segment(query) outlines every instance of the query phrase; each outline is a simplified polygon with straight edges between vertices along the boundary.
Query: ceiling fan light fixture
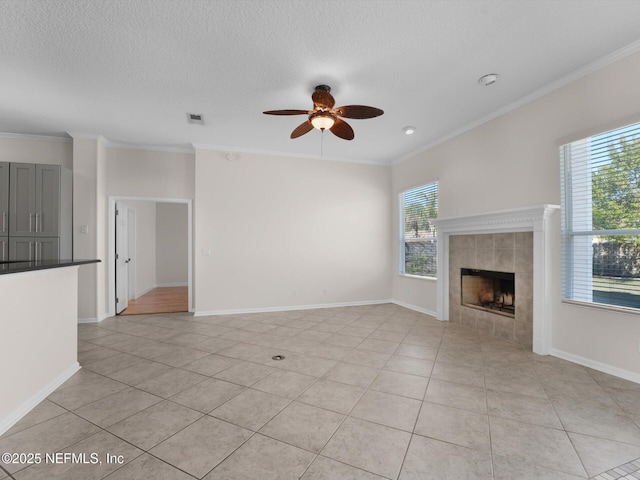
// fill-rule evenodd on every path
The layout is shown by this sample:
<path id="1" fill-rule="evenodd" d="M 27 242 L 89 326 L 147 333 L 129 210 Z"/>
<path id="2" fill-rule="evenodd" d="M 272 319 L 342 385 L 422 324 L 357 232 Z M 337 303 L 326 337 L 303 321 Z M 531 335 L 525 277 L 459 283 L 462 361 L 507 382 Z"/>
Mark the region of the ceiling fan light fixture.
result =
<path id="1" fill-rule="evenodd" d="M 320 130 L 331 129 L 335 122 L 335 117 L 329 113 L 320 112 L 315 114 L 311 115 L 310 121 L 315 128 Z"/>

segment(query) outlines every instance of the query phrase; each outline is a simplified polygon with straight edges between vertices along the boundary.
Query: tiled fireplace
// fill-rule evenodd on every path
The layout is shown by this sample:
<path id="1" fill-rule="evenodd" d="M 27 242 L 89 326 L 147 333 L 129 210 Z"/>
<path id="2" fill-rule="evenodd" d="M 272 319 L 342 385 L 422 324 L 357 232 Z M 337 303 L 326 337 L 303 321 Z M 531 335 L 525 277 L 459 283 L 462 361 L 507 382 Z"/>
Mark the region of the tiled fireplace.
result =
<path id="1" fill-rule="evenodd" d="M 438 318 L 469 326 L 491 335 L 531 347 L 535 353 L 548 354 L 551 348 L 551 254 L 549 246 L 551 242 L 552 216 L 560 208 L 554 204 L 493 212 L 465 217 L 441 218 L 436 221 L 438 239 Z M 463 302 L 463 269 L 474 276 L 482 276 L 482 272 L 492 272 L 483 275 L 489 279 L 493 278 L 493 292 L 469 293 L 475 288 L 488 289 L 491 281 L 474 279 L 466 281 L 465 297 Z M 513 291 L 509 290 L 506 283 L 499 283 L 513 277 Z M 483 302 L 496 305 L 476 305 Z"/>
<path id="2" fill-rule="evenodd" d="M 533 336 L 533 317 L 532 313 L 533 295 L 533 232 L 512 232 L 508 233 L 464 235 L 450 235 L 449 240 L 449 321 L 472 327 L 489 334 L 531 347 Z"/>

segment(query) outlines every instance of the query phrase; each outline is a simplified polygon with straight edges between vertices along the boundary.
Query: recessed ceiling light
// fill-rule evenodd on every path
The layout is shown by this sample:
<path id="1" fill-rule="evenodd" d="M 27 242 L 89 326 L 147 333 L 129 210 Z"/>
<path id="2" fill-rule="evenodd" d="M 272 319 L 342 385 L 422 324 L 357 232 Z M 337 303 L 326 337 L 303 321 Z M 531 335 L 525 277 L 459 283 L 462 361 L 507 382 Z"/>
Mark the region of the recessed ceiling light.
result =
<path id="1" fill-rule="evenodd" d="M 478 83 L 483 86 L 488 86 L 492 85 L 498 81 L 499 75 L 497 74 L 487 74 L 478 79 Z"/>
<path id="2" fill-rule="evenodd" d="M 403 128 L 403 131 L 405 135 L 409 135 L 413 134 L 416 130 L 416 127 L 412 126 L 407 126 Z"/>
<path id="3" fill-rule="evenodd" d="M 203 116 L 204 115 L 200 114 L 187 113 L 187 115 L 188 123 L 193 124 L 195 124 L 204 125 L 204 121 Z"/>

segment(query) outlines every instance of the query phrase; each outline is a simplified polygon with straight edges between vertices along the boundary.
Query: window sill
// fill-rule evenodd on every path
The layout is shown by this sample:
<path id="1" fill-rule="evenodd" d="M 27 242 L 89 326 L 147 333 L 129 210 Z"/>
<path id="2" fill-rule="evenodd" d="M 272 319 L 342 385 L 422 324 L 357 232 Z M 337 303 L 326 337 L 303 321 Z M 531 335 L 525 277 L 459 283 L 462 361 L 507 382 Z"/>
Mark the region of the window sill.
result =
<path id="1" fill-rule="evenodd" d="M 605 304 L 588 302 L 566 299 L 562 298 L 562 303 L 583 307 L 616 312 L 634 315 L 640 315 L 640 309 Z"/>
<path id="2" fill-rule="evenodd" d="M 407 274 L 403 274 L 399 273 L 398 276 L 401 277 L 414 279 L 432 281 L 437 281 L 437 277 L 432 277 L 413 275 Z"/>

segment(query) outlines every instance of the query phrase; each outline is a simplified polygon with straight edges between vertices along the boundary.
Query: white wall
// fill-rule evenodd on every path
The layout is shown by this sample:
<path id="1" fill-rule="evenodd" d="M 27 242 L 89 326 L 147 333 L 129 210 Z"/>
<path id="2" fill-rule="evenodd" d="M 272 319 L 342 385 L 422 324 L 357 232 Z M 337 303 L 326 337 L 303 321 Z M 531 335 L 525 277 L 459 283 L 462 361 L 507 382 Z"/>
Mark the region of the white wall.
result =
<path id="1" fill-rule="evenodd" d="M 154 202 L 142 201 L 125 201 L 121 204 L 135 210 L 135 235 L 136 245 L 135 252 L 130 252 L 128 255 L 134 259 L 135 277 L 135 298 L 138 298 L 157 286 L 156 250 L 156 210 Z"/>
<path id="2" fill-rule="evenodd" d="M 183 203 L 165 203 L 157 202 L 156 207 L 156 285 L 161 286 L 186 286 L 188 282 L 188 205 Z"/>
<path id="3" fill-rule="evenodd" d="M 100 321 L 105 315 L 108 308 L 107 302 L 108 296 L 108 285 L 107 281 L 108 263 L 108 256 L 106 255 L 108 246 L 108 205 L 106 193 L 106 146 L 104 141 L 98 141 L 97 145 L 96 186 L 96 230 L 95 234 L 96 242 L 96 256 L 92 258 L 98 258 L 102 261 L 95 266 L 96 272 L 96 315 Z M 78 224 L 74 224 L 74 229 L 78 230 Z"/>
<path id="4" fill-rule="evenodd" d="M 73 144 L 69 138 L 59 138 L 54 139 L 49 137 L 40 138 L 31 136 L 17 136 L 9 134 L 0 134 L 0 162 L 17 162 L 61 165 L 72 170 Z"/>
<path id="5" fill-rule="evenodd" d="M 119 148 L 108 147 L 107 152 L 107 194 L 111 196 L 125 196 L 155 198 L 174 198 L 189 199 L 194 197 L 195 180 L 194 173 L 194 155 L 186 153 L 177 153 L 161 151 Z"/>
<path id="6" fill-rule="evenodd" d="M 98 235 L 104 235 L 102 228 L 98 223 L 98 180 L 99 164 L 104 160 L 99 158 L 104 152 L 98 145 L 100 140 L 96 137 L 75 137 L 73 143 L 73 222 L 74 226 L 73 237 L 73 250 L 74 258 L 81 259 L 99 259 L 105 261 L 104 251 L 98 251 Z M 99 289 L 98 274 L 99 270 L 97 264 L 90 264 L 79 272 L 78 293 L 78 316 L 81 321 L 95 321 L 99 319 L 101 313 L 98 309 L 98 297 L 103 290 Z M 89 233 L 83 234 L 80 230 L 81 226 L 87 226 Z"/>
<path id="7" fill-rule="evenodd" d="M 439 179 L 439 214 L 441 218 L 468 215 L 498 210 L 560 202 L 559 165 L 559 144 L 601 131 L 640 119 L 640 53 L 617 62 L 465 133 L 393 166 L 392 170 L 393 230 L 393 251 L 398 249 L 397 194 L 405 189 Z M 640 354 L 637 349 L 640 332 L 640 320 L 638 316 L 561 303 L 560 294 L 560 256 L 559 215 L 556 216 L 556 231 L 552 247 L 553 266 L 553 317 L 552 344 L 557 354 L 568 354 L 577 360 L 585 359 L 595 365 L 599 363 L 640 375 Z M 398 277 L 396 255 L 393 260 L 393 298 L 429 310 L 436 310 L 435 285 L 419 280 Z M 420 298 L 415 298 L 415 290 L 423 293 Z"/>
<path id="8" fill-rule="evenodd" d="M 389 196 L 389 168 L 385 167 L 243 153 L 234 161 L 226 160 L 223 152 L 196 149 L 195 249 L 196 312 L 206 312 L 382 300 L 390 297 L 391 220 Z M 211 249 L 211 256 L 202 256 L 203 249 Z"/>
<path id="9" fill-rule="evenodd" d="M 2 343 L 0 350 L 0 364 L 2 368 L 2 393 L 0 403 L 0 435 L 28 412 L 79 369 L 77 358 L 77 298 L 78 266 L 45 270 L 0 275 L 0 304 L 2 308 L 0 319 L 0 336 Z"/>

